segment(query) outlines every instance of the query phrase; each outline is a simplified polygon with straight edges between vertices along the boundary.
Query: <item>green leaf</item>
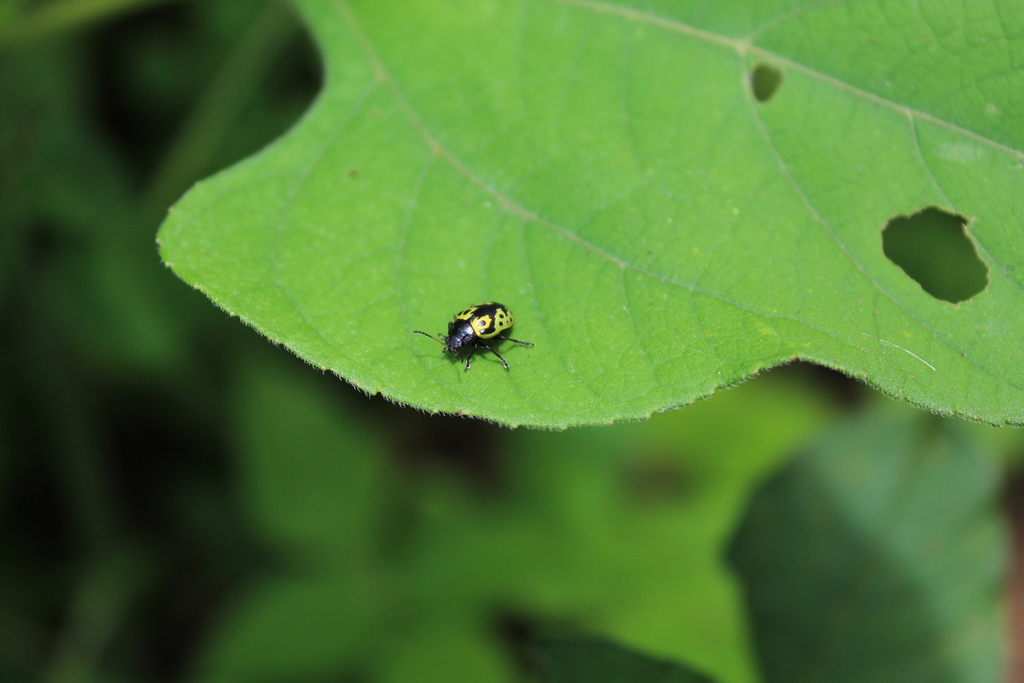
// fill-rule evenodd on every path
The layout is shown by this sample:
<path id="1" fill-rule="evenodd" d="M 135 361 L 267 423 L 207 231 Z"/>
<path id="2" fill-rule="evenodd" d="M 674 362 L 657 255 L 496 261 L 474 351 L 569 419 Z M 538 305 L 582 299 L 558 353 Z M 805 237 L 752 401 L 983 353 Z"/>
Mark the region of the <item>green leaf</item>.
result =
<path id="1" fill-rule="evenodd" d="M 291 133 L 259 155 L 194 188 L 174 209 L 161 231 L 162 257 L 181 277 L 272 339 L 365 390 L 427 410 L 475 415 L 509 424 L 560 427 L 639 417 L 690 402 L 794 357 L 826 364 L 931 410 L 1001 424 L 1024 424 L 1024 297 L 1021 240 L 1024 190 L 1023 19 L 1012 0 L 975 4 L 764 2 L 597 2 L 586 0 L 331 2 L 297 1 L 324 54 L 326 87 L 313 108 Z M 934 298 L 883 253 L 881 232 L 890 220 L 931 206 L 969 218 L 968 232 L 989 273 L 986 291 L 958 305 Z M 536 343 L 535 349 L 504 344 L 510 372 L 487 354 L 468 373 L 413 329 L 438 332 L 461 308 L 490 299 L 508 304 L 518 317 L 514 337 Z M 759 72 L 757 98 L 749 80 Z"/>
<path id="2" fill-rule="evenodd" d="M 711 679 L 682 665 L 652 658 L 633 651 L 611 642 L 594 638 L 576 637 L 544 638 L 537 644 L 546 665 L 548 683 L 711 683 Z"/>
<path id="3" fill-rule="evenodd" d="M 931 683 L 990 683 L 999 679 L 1003 661 L 1004 617 L 1000 600 L 1005 580 L 1007 537 L 994 502 L 998 478 L 993 463 L 955 423 L 895 415 L 878 413 L 840 430 L 769 480 L 756 494 L 732 545 L 731 560 L 743 581 L 765 682 L 927 681 Z"/>

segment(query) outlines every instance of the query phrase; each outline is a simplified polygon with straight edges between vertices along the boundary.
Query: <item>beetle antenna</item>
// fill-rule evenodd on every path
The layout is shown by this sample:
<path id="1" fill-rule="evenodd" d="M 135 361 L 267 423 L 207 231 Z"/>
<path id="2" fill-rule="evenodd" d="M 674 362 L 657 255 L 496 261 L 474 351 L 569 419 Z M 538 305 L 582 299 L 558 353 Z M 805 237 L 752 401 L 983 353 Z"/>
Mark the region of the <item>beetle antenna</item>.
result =
<path id="1" fill-rule="evenodd" d="M 417 330 L 413 330 L 414 333 L 418 333 L 422 335 L 426 336 L 443 345 L 445 345 L 445 342 L 438 338 L 425 332 Z"/>

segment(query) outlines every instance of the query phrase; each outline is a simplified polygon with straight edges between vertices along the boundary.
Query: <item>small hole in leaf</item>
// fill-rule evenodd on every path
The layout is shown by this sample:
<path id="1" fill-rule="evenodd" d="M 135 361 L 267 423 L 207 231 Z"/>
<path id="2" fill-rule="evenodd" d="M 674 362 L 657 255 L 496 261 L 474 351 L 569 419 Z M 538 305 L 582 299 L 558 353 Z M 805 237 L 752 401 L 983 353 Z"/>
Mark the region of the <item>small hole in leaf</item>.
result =
<path id="1" fill-rule="evenodd" d="M 764 64 L 758 64 L 753 70 L 751 74 L 751 85 L 754 97 L 759 102 L 766 102 L 774 96 L 781 84 L 783 76 L 781 71 L 775 67 Z"/>
<path id="2" fill-rule="evenodd" d="M 929 207 L 910 216 L 900 216 L 889 221 L 882 234 L 884 254 L 920 285 L 926 292 L 939 299 L 954 303 L 962 302 L 982 292 L 988 284 L 988 269 L 979 256 L 966 230 L 967 218 L 933 207 Z"/>

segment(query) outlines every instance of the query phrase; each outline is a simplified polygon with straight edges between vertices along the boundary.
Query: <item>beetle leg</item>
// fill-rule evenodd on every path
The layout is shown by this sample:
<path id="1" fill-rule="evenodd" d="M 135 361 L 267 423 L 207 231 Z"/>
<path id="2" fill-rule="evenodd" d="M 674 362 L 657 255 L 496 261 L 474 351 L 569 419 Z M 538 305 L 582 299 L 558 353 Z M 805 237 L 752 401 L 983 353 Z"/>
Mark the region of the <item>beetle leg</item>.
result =
<path id="1" fill-rule="evenodd" d="M 496 336 L 495 339 L 504 340 L 510 341 L 521 345 L 531 347 L 535 346 L 535 344 L 528 342 L 517 340 L 504 336 Z"/>
<path id="2" fill-rule="evenodd" d="M 494 354 L 502 363 L 505 369 L 509 371 L 509 365 L 505 360 L 499 353 L 489 346 L 481 343 L 477 343 L 477 346 L 487 350 Z"/>

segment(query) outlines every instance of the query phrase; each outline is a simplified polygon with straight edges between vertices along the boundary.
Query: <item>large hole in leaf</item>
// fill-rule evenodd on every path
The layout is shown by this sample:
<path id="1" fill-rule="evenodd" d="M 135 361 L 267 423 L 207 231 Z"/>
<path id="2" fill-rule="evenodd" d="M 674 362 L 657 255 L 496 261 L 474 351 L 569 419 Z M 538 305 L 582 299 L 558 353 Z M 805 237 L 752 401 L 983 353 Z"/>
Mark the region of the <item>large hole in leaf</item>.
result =
<path id="1" fill-rule="evenodd" d="M 752 91 L 757 102 L 766 102 L 772 98 L 781 84 L 783 76 L 781 71 L 775 67 L 764 64 L 757 64 L 753 70 L 750 78 Z"/>
<path id="2" fill-rule="evenodd" d="M 899 266 L 927 292 L 936 298 L 958 304 L 982 292 L 988 284 L 988 270 L 966 232 L 967 218 L 933 207 L 929 207 L 910 216 L 901 216 L 890 220 L 883 232 L 883 250 L 886 256 Z"/>

